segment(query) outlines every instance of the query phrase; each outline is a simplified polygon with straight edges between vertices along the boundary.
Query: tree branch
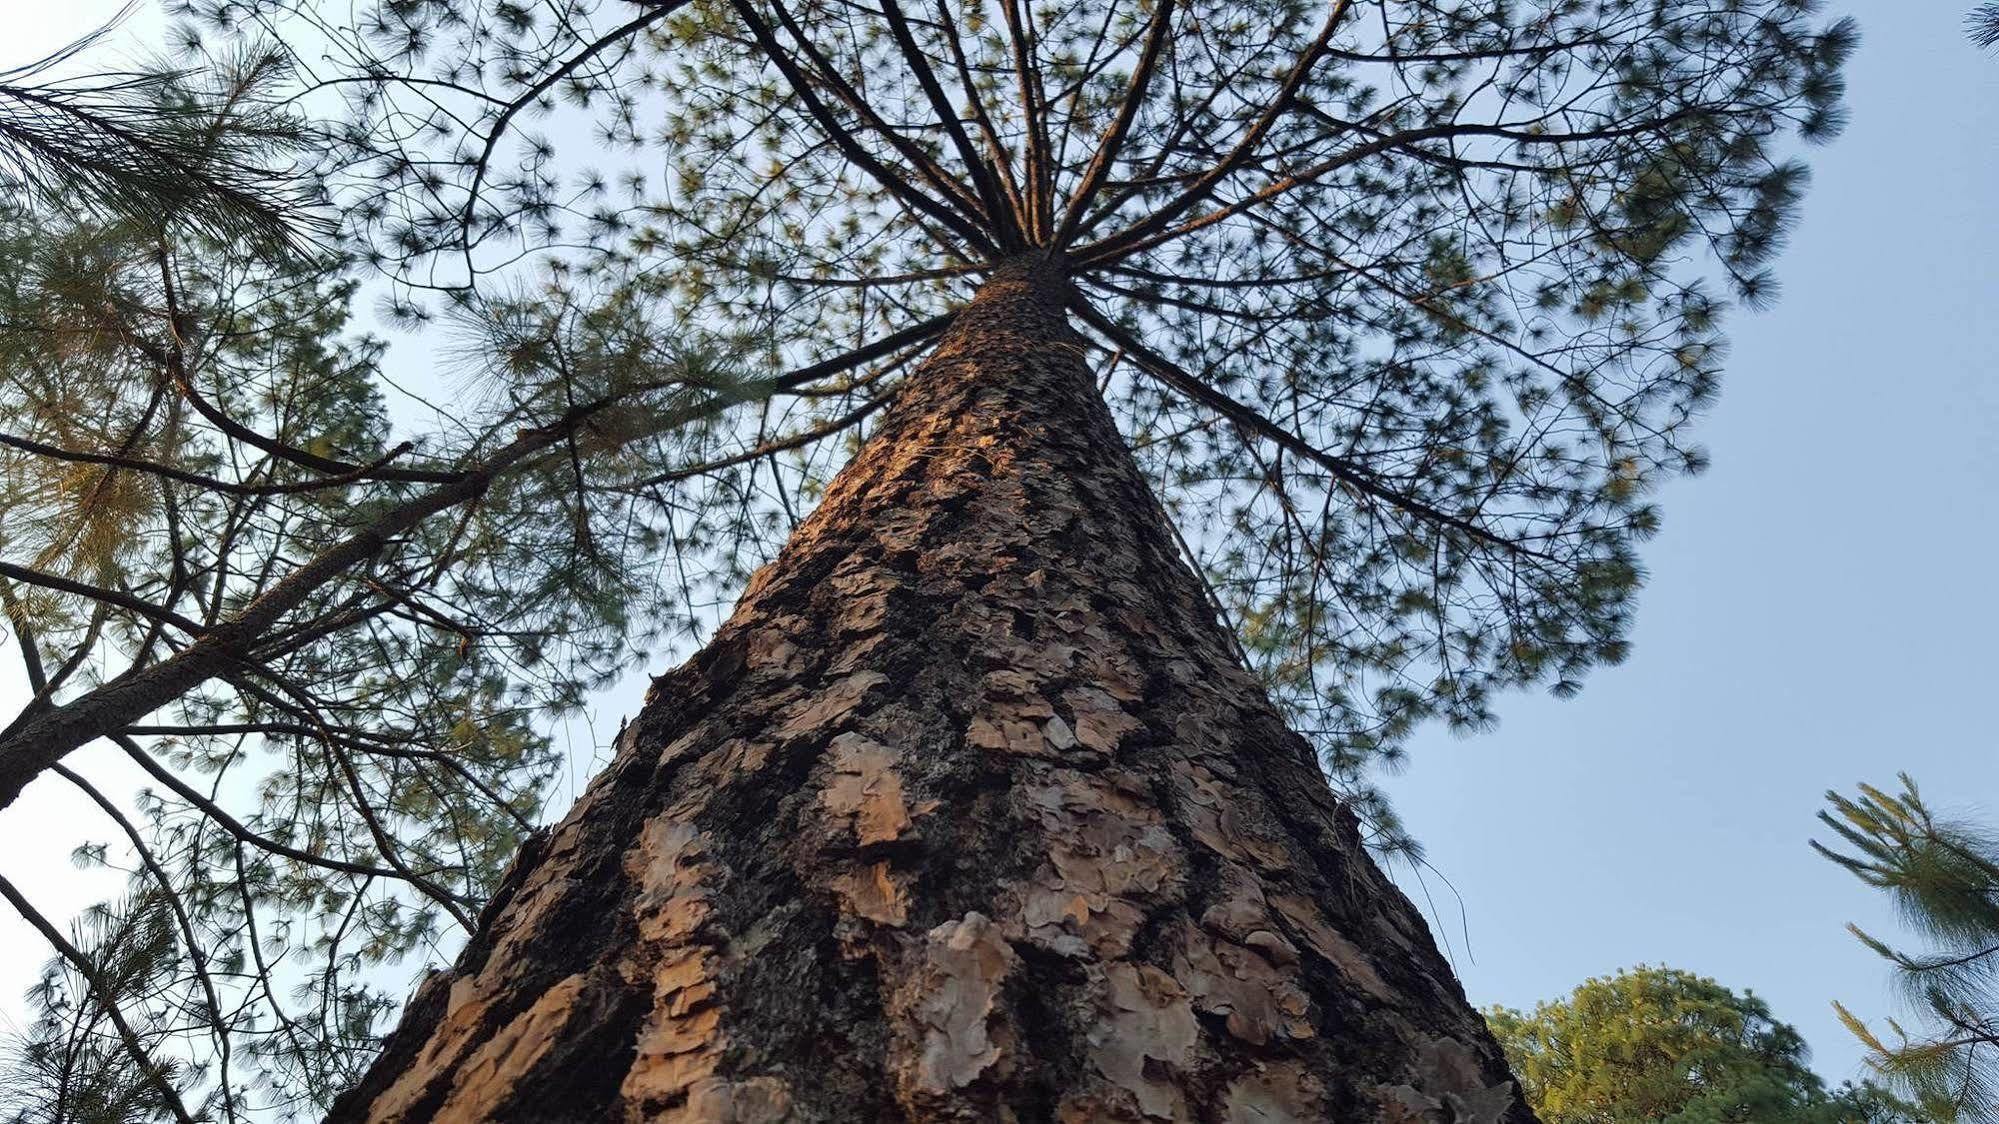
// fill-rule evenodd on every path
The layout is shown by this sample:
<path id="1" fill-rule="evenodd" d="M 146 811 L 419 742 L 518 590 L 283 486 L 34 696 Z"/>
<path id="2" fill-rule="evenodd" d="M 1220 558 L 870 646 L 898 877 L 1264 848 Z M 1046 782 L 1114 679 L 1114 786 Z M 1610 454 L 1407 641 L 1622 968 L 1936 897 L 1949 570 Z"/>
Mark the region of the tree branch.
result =
<path id="1" fill-rule="evenodd" d="M 1455 530 L 1474 540 L 1503 549 L 1506 553 L 1553 562 L 1551 557 L 1393 489 L 1365 468 L 1322 450 L 1271 421 L 1259 411 L 1239 403 L 1150 348 L 1091 307 L 1078 296 L 1070 304 L 1087 323 L 1114 344 L 1127 352 L 1139 365 L 1167 385 L 1243 427 L 1316 464 L 1355 491 L 1380 500 L 1437 525 Z"/>
<path id="2" fill-rule="evenodd" d="M 1075 193 L 1068 205 L 1053 243 L 1058 246 L 1066 246 L 1082 229 L 1088 209 L 1106 181 L 1129 132 L 1163 52 L 1170 30 L 1175 0 L 1159 0 L 1138 61 L 1115 119 L 1106 129 Z"/>
<path id="3" fill-rule="evenodd" d="M 729 0 L 767 58 L 784 77 L 811 118 L 846 157 L 874 179 L 884 190 L 952 231 L 978 251 L 991 257 L 1000 257 L 997 248 L 976 225 L 953 208 L 914 187 L 866 151 L 811 89 L 810 81 L 747 0 Z"/>
<path id="4" fill-rule="evenodd" d="M 479 496 L 498 478 L 533 463 L 530 458 L 558 444 L 599 413 L 652 386 L 638 388 L 574 409 L 549 425 L 526 431 L 491 455 L 481 466 L 383 513 L 375 520 L 313 556 L 251 602 L 236 618 L 200 632 L 196 641 L 164 661 L 131 670 L 79 698 L 47 710 L 9 736 L 0 739 L 0 809 L 10 805 L 30 780 L 73 749 L 132 723 L 211 678 L 229 671 L 249 654 L 279 620 L 330 581 L 369 558 L 431 516 Z M 695 404 L 672 412 L 662 425 L 678 424 L 713 414 L 760 391 L 773 391 L 811 379 L 823 364 L 774 379 L 713 392 Z M 23 570 L 24 579 L 44 576 Z M 93 586 L 80 591 L 95 595 Z"/>
<path id="5" fill-rule="evenodd" d="M 915 38 L 898 0 L 883 0 L 883 11 L 891 32 L 937 117 L 967 167 L 1002 250 L 1012 253 L 1026 248 L 1019 216 L 1009 204 L 993 170 L 979 153 Z"/>
<path id="6" fill-rule="evenodd" d="M 41 933 L 45 940 L 82 976 L 116 1030 L 126 1051 L 160 1095 L 167 1108 L 181 1124 L 196 1124 L 168 1079 L 163 1066 L 152 1060 L 127 1021 L 102 977 L 90 960 L 79 950 L 21 894 L 11 881 L 0 874 L 0 897 L 5 897 L 20 916 Z"/>
<path id="7" fill-rule="evenodd" d="M 1351 5 L 1351 0 L 1337 0 L 1319 33 L 1297 59 L 1271 103 L 1231 149 L 1230 153 L 1178 196 L 1146 218 L 1123 231 L 1087 248 L 1086 256 L 1093 260 L 1123 255 L 1134 244 L 1171 224 L 1178 216 L 1209 198 L 1217 186 L 1242 167 L 1284 113 L 1289 110 L 1317 60 L 1324 54 L 1335 31 Z"/>

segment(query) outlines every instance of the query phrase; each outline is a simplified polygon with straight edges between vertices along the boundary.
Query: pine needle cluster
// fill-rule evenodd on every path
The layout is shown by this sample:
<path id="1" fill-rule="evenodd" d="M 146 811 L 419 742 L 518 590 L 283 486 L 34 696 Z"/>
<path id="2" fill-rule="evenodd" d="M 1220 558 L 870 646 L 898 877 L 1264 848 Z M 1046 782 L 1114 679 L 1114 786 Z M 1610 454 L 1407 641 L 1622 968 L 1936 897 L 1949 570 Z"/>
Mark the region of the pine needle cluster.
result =
<path id="1" fill-rule="evenodd" d="M 43 58 L 0 73 L 0 188 L 16 199 L 65 212 L 89 211 L 197 231 L 209 237 L 293 249 L 302 248 L 310 228 L 331 229 L 310 210 L 311 195 L 282 161 L 305 140 L 301 122 L 267 93 L 283 80 L 291 58 L 281 50 L 244 45 L 222 70 L 162 66 L 144 70 L 70 72 L 105 41 L 119 20 Z M 218 72 L 229 75 L 220 85 L 209 82 Z"/>
<path id="2" fill-rule="evenodd" d="M 1999 835 L 1974 821 L 1938 816 L 1924 800 L 1914 780 L 1903 773 L 1899 793 L 1861 784 L 1855 796 L 1827 792 L 1828 807 L 1818 818 L 1840 838 L 1833 847 L 1813 841 L 1814 848 L 1890 898 L 1900 919 L 1926 946 L 1921 952 L 1898 948 L 1853 924 L 1848 927 L 1856 938 L 1892 965 L 1894 980 L 1919 1025 L 1912 1029 L 1890 1017 L 1884 1035 L 1843 1005 L 1835 1004 L 1841 1019 L 1870 1051 L 1869 1064 L 1916 1098 L 1941 1121 L 1970 1124 L 1999 1120 Z"/>

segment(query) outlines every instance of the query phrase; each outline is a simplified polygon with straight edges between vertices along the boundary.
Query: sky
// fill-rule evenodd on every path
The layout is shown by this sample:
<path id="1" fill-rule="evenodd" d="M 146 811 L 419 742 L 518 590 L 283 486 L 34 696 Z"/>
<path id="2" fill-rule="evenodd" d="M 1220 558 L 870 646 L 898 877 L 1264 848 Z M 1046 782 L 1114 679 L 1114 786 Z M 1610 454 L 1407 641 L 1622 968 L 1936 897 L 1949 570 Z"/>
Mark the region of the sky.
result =
<path id="1" fill-rule="evenodd" d="M 1431 877 L 1470 998 L 1522 1008 L 1565 992 L 1583 979 L 1640 963 L 1669 964 L 1756 991 L 1813 1046 L 1818 1071 L 1836 1080 L 1860 1074 L 1860 1049 L 1830 1009 L 1834 998 L 1866 1017 L 1893 1011 L 1885 963 L 1843 931 L 1850 920 L 1880 934 L 1897 931 L 1884 898 L 1809 849 L 1824 791 L 1913 774 L 1931 805 L 1998 818 L 1999 599 L 1992 579 L 1999 548 L 1999 382 L 1992 375 L 1999 316 L 1999 55 L 1977 51 L 1960 32 L 1965 3 L 1848 3 L 1863 35 L 1848 72 L 1852 122 L 1839 141 L 1807 154 L 1815 173 L 1792 244 L 1776 265 L 1784 291 L 1770 312 L 1736 315 L 1721 396 L 1701 432 L 1713 469 L 1663 491 L 1664 530 L 1645 552 L 1650 571 L 1626 665 L 1597 673 L 1575 700 L 1519 695 L 1501 702 L 1499 730 L 1461 740 L 1439 731 L 1417 739 L 1407 773 L 1385 785 L 1436 865 L 1464 897 L 1463 911 Z"/>
<path id="2" fill-rule="evenodd" d="M 1863 41 L 1848 70 L 1852 124 L 1836 143 L 1809 153 L 1815 179 L 1779 273 L 1785 288 L 1772 311 L 1737 314 L 1724 392 L 1701 432 L 1714 467 L 1664 490 L 1665 529 L 1646 551 L 1650 571 L 1627 664 L 1595 674 L 1578 699 L 1517 694 L 1501 701 L 1499 729 L 1460 740 L 1437 730 L 1418 737 L 1408 769 L 1386 785 L 1437 871 L 1402 879 L 1447 943 L 1473 1003 L 1530 1007 L 1596 975 L 1643 963 L 1673 965 L 1758 993 L 1813 1046 L 1817 1070 L 1834 1081 L 1862 1075 L 1860 1049 L 1832 1014 L 1834 998 L 1870 1018 L 1894 1011 L 1885 964 L 1843 930 L 1849 920 L 1884 935 L 1897 932 L 1885 899 L 1809 849 L 1824 791 L 1914 774 L 1932 805 L 1999 820 L 1999 744 L 1990 720 L 1999 702 L 1999 599 L 1991 573 L 1999 548 L 1999 383 L 1989 374 L 1999 307 L 1999 59 L 1964 40 L 1958 0 L 1857 1 L 1829 8 L 1859 17 Z M 117 882 L 76 873 L 65 858 L 88 811 L 80 799 L 40 781 L 0 817 L 0 864 L 53 915 L 101 899 Z M 0 69 L 26 62 L 94 28 L 124 0 L 0 1 Z M 14 1016 L 46 950 L 15 917 L 0 917 L 0 1020 Z M 603 699 L 593 726 L 607 730 L 638 704 L 636 687 Z M 0 695 L 14 689 L 12 656 L 0 664 Z M 85 750 L 85 771 L 98 772 L 105 758 Z"/>

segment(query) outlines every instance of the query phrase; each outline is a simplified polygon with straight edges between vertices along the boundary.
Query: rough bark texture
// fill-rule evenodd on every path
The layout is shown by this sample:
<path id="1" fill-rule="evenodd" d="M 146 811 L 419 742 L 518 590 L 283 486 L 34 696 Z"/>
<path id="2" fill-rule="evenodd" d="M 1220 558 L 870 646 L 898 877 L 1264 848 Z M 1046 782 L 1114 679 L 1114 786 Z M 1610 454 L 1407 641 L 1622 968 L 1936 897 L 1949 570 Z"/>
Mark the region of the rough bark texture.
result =
<path id="1" fill-rule="evenodd" d="M 1406 899 L 1374 868 L 1300 738 L 1286 728 L 1233 653 L 1094 387 L 1054 264 L 1007 268 L 985 286 L 779 559 L 760 573 L 708 648 L 656 684 L 609 767 L 544 843 L 522 854 L 457 967 L 422 987 L 378 1064 L 332 1113 L 340 1121 L 1318 1121 L 1531 1124 L 1494 1044 Z"/>

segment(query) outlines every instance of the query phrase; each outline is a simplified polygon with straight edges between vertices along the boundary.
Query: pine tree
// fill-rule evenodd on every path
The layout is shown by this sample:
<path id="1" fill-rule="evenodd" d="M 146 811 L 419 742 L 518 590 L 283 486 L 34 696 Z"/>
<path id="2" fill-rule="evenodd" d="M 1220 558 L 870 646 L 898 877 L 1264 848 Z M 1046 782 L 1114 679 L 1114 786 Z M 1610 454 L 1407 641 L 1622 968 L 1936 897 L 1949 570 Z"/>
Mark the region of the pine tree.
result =
<path id="1" fill-rule="evenodd" d="M 1879 1072 L 1918 1099 L 1938 1120 L 1974 1124 L 1999 1120 L 1999 988 L 1994 987 L 1999 965 L 1999 839 L 1980 824 L 1937 816 L 1924 801 L 1914 781 L 1904 773 L 1899 794 L 1862 784 L 1856 798 L 1828 791 L 1829 808 L 1818 817 L 1839 836 L 1845 851 L 1814 842 L 1814 848 L 1889 896 L 1900 915 L 1932 948 L 1919 953 L 1898 949 L 1852 924 L 1853 935 L 1893 965 L 1896 983 L 1927 1028 L 1914 1035 L 1890 1018 L 1887 1039 L 1842 1005 L 1835 1004 L 1842 1020 L 1870 1051 L 1869 1062 Z"/>
<path id="2" fill-rule="evenodd" d="M 404 480 L 382 441 L 297 467 L 367 482 L 362 533 L 272 565 L 288 596 L 234 604 L 174 655 L 46 706 L 0 744 L 6 798 L 75 749 L 286 652 L 284 638 L 352 636 L 300 590 L 409 615 L 415 653 L 469 582 L 481 607 L 584 605 L 583 629 L 697 621 L 788 537 L 702 652 L 662 681 L 577 809 L 521 852 L 456 967 L 428 983 L 338 1118 L 914 1118 L 1527 1120 L 1498 1051 L 1409 906 L 1367 859 L 1362 833 L 1401 840 L 1360 779 L 1428 717 L 1477 728 L 1501 689 L 1538 682 L 1566 695 L 1592 666 L 1621 659 L 1655 481 L 1703 463 L 1685 428 L 1716 388 L 1723 306 L 1706 273 L 1758 302 L 1805 176 L 1787 146 L 1836 131 L 1848 25 L 1819 26 L 1810 3 L 1155 3 L 505 2 L 393 0 L 362 11 L 272 0 L 183 0 L 205 37 L 252 25 L 290 36 L 312 107 L 342 116 L 314 167 L 411 326 L 447 318 L 473 336 L 517 440 Z M 526 460 L 518 522 L 480 542 L 506 562 L 463 566 L 450 528 Z M 728 378 L 658 347 L 693 332 L 744 369 Z M 589 137 L 596 172 L 557 152 L 562 135 Z M 438 553 L 400 570 L 383 553 L 409 540 Z M 551 644 L 577 629 L 562 617 L 522 631 Z M 1356 798 L 1334 800 L 1321 764 Z"/>
<path id="3" fill-rule="evenodd" d="M 1847 26 L 1817 27 L 1809 4 L 930 4 L 663 0 L 635 5 L 386 3 L 333 35 L 358 66 L 331 178 L 365 169 L 342 198 L 417 320 L 537 258 L 571 284 L 634 269 L 666 286 L 687 321 L 767 346 L 772 368 L 818 363 L 848 373 L 838 395 L 739 412 L 730 475 L 655 472 L 629 489 L 671 514 L 753 487 L 789 539 L 706 649 L 659 683 L 602 777 L 549 838 L 524 852 L 456 968 L 424 989 L 340 1118 L 1078 1118 L 1523 1119 L 1499 1056 L 1420 926 L 1314 775 L 1311 748 L 1346 779 L 1386 756 L 1427 716 L 1476 728 L 1503 687 L 1540 682 L 1567 694 L 1591 666 L 1620 658 L 1656 480 L 1701 464 L 1684 426 L 1714 391 L 1723 300 L 1702 283 L 1709 269 L 1756 302 L 1804 178 L 1784 140 L 1833 132 Z M 220 1 L 194 5 L 216 24 L 281 7 Z M 592 171 L 561 155 L 556 135 L 592 137 Z M 828 481 L 844 440 L 861 449 Z"/>
<path id="4" fill-rule="evenodd" d="M 179 955 L 167 896 L 144 890 L 133 899 L 91 909 L 66 938 L 54 931 L 46 934 L 63 953 L 51 962 L 30 994 L 37 1015 L 27 1031 L 11 1043 L 7 1080 L 0 1087 L 0 1111 L 11 1124 L 134 1124 L 161 1119 L 191 1120 L 182 1098 L 193 1083 L 188 1068 L 158 1048 L 172 1035 L 163 1028 L 176 1012 L 172 1000 Z M 0 881 L 0 892 L 13 899 L 14 889 Z M 144 1010 L 147 1017 L 134 1019 L 132 1010 Z"/>

